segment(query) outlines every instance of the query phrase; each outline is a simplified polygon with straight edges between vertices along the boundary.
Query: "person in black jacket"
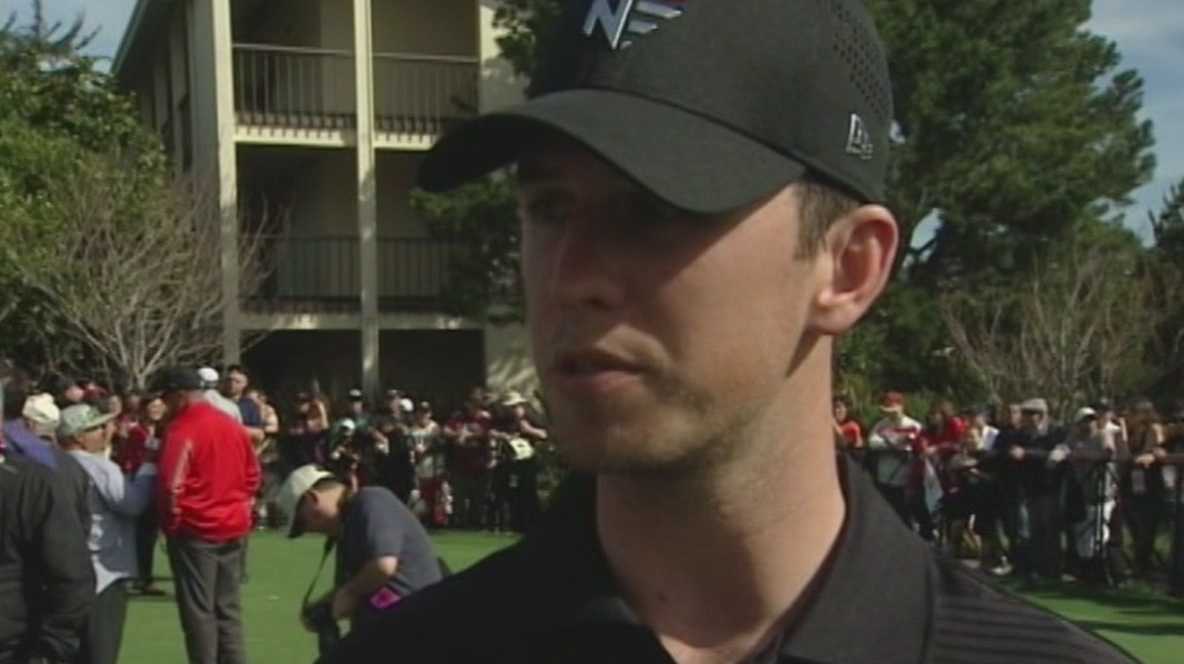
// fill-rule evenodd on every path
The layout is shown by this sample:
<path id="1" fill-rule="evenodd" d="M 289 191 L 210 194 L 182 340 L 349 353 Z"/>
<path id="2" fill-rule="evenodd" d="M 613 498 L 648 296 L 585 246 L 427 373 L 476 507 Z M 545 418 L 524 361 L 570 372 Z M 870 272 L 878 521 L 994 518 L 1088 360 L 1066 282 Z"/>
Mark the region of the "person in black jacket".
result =
<path id="1" fill-rule="evenodd" d="M 1037 398 L 1023 402 L 1021 412 L 1021 425 L 1018 429 L 1001 433 L 998 445 L 1005 450 L 1010 461 L 1004 469 L 1004 489 L 1008 504 L 1006 519 L 1015 574 L 1031 582 L 1038 576 L 1059 581 L 1063 566 L 1060 535 L 1063 530 L 1060 494 L 1067 467 L 1064 463 L 1069 451 L 1066 446 L 1067 432 L 1050 422 L 1046 400 Z"/>
<path id="2" fill-rule="evenodd" d="M 80 632 L 86 621 L 93 599 L 95 583 L 90 558 L 76 512 L 62 494 L 62 490 L 48 470 L 41 466 L 18 458 L 7 457 L 0 450 L 0 664 L 63 664 L 73 661 L 78 652 Z"/>

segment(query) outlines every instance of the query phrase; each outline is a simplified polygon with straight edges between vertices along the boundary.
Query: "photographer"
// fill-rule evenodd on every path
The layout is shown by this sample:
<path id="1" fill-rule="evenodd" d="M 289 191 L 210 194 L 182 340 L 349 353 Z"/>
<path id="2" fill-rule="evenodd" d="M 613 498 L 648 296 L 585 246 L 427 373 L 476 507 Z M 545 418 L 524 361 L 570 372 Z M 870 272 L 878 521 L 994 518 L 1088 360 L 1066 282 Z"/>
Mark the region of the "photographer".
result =
<path id="1" fill-rule="evenodd" d="M 337 620 L 350 619 L 352 630 L 375 620 L 404 597 L 441 579 L 441 567 L 427 534 L 412 513 L 387 489 L 380 487 L 363 487 L 355 492 L 338 477 L 313 465 L 308 465 L 295 470 L 281 487 L 278 500 L 285 513 L 293 515 L 289 537 L 298 537 L 306 531 L 323 534 L 336 543 L 334 591 L 302 608 L 301 620 L 307 629 L 319 632 L 324 626 L 318 620 L 333 624 Z"/>

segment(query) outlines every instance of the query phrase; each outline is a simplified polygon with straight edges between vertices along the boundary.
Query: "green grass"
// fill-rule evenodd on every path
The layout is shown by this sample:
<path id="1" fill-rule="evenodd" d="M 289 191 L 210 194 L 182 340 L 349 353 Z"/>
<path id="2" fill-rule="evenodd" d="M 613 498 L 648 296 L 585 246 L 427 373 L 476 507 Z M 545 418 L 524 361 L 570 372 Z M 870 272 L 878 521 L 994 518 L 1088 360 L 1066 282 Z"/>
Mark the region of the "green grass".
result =
<path id="1" fill-rule="evenodd" d="M 1184 602 L 1144 588 L 1100 589 L 1073 583 L 1059 583 L 1021 594 L 1036 604 L 1061 615 L 1071 621 L 1100 635 L 1118 645 L 1148 664 L 1173 664 L 1184 661 Z"/>
<path id="2" fill-rule="evenodd" d="M 316 656 L 315 637 L 304 630 L 296 619 L 301 600 L 313 576 L 322 551 L 323 538 L 308 536 L 291 541 L 271 532 L 253 535 L 250 542 L 248 570 L 249 582 L 243 587 L 242 594 L 248 656 L 252 662 L 312 663 Z M 183 638 L 172 594 L 167 558 L 159 547 L 154 561 L 157 573 L 164 581 L 158 585 L 171 595 L 163 598 L 133 596 L 130 603 L 120 659 L 121 664 L 182 664 L 186 661 Z M 454 571 L 464 569 L 492 552 L 513 542 L 513 537 L 502 535 L 445 532 L 433 536 L 438 551 Z M 326 592 L 332 578 L 332 559 L 321 576 L 317 592 Z"/>
<path id="3" fill-rule="evenodd" d="M 252 537 L 249 556 L 250 582 L 242 588 L 248 652 L 251 661 L 300 664 L 314 661 L 316 653 L 315 638 L 300 627 L 297 621 L 298 606 L 319 561 L 323 539 L 312 537 L 288 540 L 269 532 Z M 1025 594 L 1030 600 L 1112 640 L 1148 664 L 1173 664 L 1184 660 L 1184 602 L 1143 590 L 1097 590 L 1071 584 L 1064 584 Z M 183 640 L 173 599 L 136 597 L 131 602 L 120 661 L 124 664 L 181 664 L 185 661 Z M 454 571 L 462 570 L 492 552 L 511 543 L 513 538 L 503 535 L 446 532 L 433 536 L 438 550 Z M 158 551 L 155 564 L 162 579 L 169 576 L 166 557 Z M 321 579 L 319 589 L 327 589 L 332 575 L 331 561 Z M 171 584 L 166 581 L 160 586 L 172 593 Z"/>

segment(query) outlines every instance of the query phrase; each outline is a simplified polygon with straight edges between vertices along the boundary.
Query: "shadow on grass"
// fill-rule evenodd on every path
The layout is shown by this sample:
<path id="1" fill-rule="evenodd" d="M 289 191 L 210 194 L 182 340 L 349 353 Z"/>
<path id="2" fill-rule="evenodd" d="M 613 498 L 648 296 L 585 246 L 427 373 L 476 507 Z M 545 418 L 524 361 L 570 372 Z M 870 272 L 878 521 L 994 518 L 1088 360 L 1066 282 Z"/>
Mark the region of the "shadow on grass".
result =
<path id="1" fill-rule="evenodd" d="M 1139 624 L 1121 623 L 1092 620 L 1080 620 L 1074 622 L 1079 626 L 1094 632 L 1101 630 L 1113 633 L 1145 636 L 1164 637 L 1177 637 L 1184 636 L 1184 622 L 1177 624 L 1154 623 L 1150 624 Z"/>
<path id="2" fill-rule="evenodd" d="M 1018 582 L 1008 579 L 999 584 L 1011 592 L 1035 599 L 1047 601 L 1083 601 L 1119 611 L 1123 613 L 1140 614 L 1149 614 L 1165 613 L 1180 616 L 1184 622 L 1184 600 L 1177 599 L 1142 588 L 1111 588 L 1064 582 L 1041 585 L 1036 589 L 1026 589 Z"/>

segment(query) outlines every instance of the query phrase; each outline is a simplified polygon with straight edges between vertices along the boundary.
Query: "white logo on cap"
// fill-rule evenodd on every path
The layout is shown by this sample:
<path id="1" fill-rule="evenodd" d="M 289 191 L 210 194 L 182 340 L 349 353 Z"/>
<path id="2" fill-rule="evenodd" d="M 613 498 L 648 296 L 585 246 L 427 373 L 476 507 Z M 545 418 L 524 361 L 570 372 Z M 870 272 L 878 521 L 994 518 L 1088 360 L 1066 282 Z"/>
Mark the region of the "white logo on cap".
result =
<path id="1" fill-rule="evenodd" d="M 852 113 L 850 120 L 849 133 L 847 141 L 846 152 L 863 160 L 871 160 L 874 156 L 875 149 L 874 144 L 862 118 L 858 114 Z"/>
<path id="2" fill-rule="evenodd" d="M 657 30 L 659 25 L 654 19 L 668 20 L 681 16 L 683 11 L 676 0 L 667 0 L 663 2 L 644 0 L 618 0 L 616 10 L 612 8 L 610 0 L 595 0 L 590 6 L 584 24 L 584 35 L 591 36 L 595 32 L 596 26 L 600 25 L 613 50 L 630 46 L 633 41 L 621 39 L 626 32 L 636 35 L 647 35 Z"/>

